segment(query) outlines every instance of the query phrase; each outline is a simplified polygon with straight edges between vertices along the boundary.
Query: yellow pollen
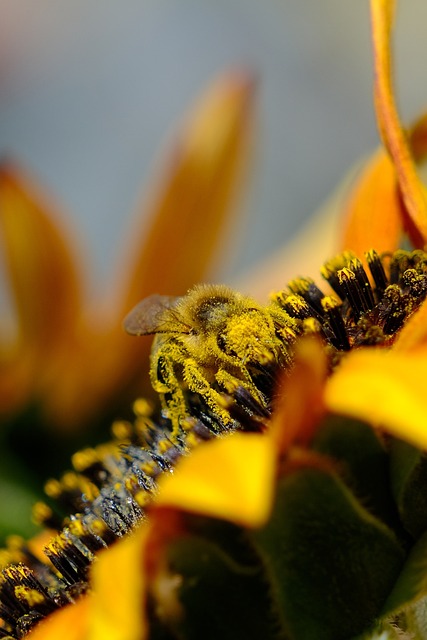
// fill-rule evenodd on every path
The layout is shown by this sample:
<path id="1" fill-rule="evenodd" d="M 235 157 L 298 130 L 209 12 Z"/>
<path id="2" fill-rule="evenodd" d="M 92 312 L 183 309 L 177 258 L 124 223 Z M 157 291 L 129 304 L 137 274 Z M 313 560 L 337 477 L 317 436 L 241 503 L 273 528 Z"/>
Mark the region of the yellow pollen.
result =
<path id="1" fill-rule="evenodd" d="M 14 590 L 15 595 L 17 599 L 21 601 L 25 601 L 30 607 L 34 607 L 41 604 L 46 600 L 42 593 L 34 589 L 32 589 L 23 585 L 17 585 Z"/>
<path id="2" fill-rule="evenodd" d="M 147 417 L 151 416 L 152 410 L 152 406 L 150 402 L 144 398 L 139 398 L 133 402 L 133 410 L 136 416 Z"/>
<path id="3" fill-rule="evenodd" d="M 59 481 L 55 479 L 51 479 L 46 482 L 44 489 L 47 496 L 54 499 L 59 497 L 61 493 L 61 485 Z"/>
<path id="4" fill-rule="evenodd" d="M 47 520 L 52 517 L 52 509 L 47 505 L 40 501 L 33 504 L 32 514 L 32 518 L 35 524 L 43 524 Z"/>
<path id="5" fill-rule="evenodd" d="M 131 437 L 133 430 L 132 425 L 130 422 L 122 420 L 118 420 L 113 422 L 111 430 L 114 437 L 118 440 L 127 440 Z"/>

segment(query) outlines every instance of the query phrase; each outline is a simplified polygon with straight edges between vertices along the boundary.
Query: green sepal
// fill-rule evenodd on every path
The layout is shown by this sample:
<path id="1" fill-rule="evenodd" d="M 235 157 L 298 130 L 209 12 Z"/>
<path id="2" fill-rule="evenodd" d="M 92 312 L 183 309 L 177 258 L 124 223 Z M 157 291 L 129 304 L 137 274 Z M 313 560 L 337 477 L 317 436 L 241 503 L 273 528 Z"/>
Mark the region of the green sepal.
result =
<path id="1" fill-rule="evenodd" d="M 332 458 L 338 462 L 341 477 L 368 510 L 400 534 L 401 528 L 396 507 L 390 487 L 389 470 L 389 456 L 381 440 L 371 426 L 363 422 L 342 416 L 328 415 L 318 430 L 311 448 Z"/>
<path id="2" fill-rule="evenodd" d="M 406 530 L 416 539 L 427 529 L 427 455 L 415 447 L 402 441 L 393 439 L 390 444 L 391 486 L 402 523 Z"/>
<path id="3" fill-rule="evenodd" d="M 262 558 L 243 529 L 226 522 L 202 517 L 185 516 L 185 532 L 168 544 L 167 552 L 168 573 L 178 581 L 174 596 L 182 613 L 176 617 L 168 616 L 167 609 L 158 601 L 150 608 L 150 640 L 164 640 L 171 638 L 182 640 L 235 640 L 240 637 L 249 640 L 289 640 L 283 628 Z M 161 610 L 163 615 L 155 614 Z"/>
<path id="4" fill-rule="evenodd" d="M 263 551 L 288 629 L 292 640 L 347 640 L 369 628 L 377 617 L 400 572 L 404 559 L 404 552 L 392 531 L 364 508 L 338 476 L 331 472 L 304 468 L 285 476 L 279 481 L 277 497 L 272 515 L 267 526 L 253 534 Z"/>

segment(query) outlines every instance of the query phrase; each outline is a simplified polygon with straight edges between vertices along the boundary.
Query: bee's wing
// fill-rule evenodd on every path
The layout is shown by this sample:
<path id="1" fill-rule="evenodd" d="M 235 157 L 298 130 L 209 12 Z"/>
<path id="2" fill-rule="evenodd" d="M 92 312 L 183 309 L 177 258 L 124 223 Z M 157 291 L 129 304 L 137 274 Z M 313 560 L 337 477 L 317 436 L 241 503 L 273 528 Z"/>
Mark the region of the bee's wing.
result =
<path id="1" fill-rule="evenodd" d="M 177 323 L 172 321 L 172 317 L 168 323 L 168 313 L 175 305 L 179 298 L 177 297 L 154 294 L 139 302 L 129 313 L 125 318 L 123 322 L 123 326 L 127 333 L 138 336 L 172 331 L 177 332 Z"/>

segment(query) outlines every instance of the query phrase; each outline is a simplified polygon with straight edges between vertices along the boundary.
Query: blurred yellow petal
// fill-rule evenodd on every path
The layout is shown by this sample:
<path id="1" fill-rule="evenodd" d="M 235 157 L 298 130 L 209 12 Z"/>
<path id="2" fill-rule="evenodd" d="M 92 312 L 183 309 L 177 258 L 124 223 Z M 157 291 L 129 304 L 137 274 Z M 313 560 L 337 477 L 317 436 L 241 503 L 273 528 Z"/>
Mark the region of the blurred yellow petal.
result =
<path id="1" fill-rule="evenodd" d="M 151 205 L 147 213 L 151 222 L 148 228 L 143 229 L 144 241 L 140 242 L 140 235 L 136 234 L 137 240 L 135 256 L 125 283 L 121 290 L 126 292 L 120 312 L 122 318 L 141 298 L 153 293 L 183 295 L 190 286 L 204 278 L 227 222 L 242 170 L 247 161 L 252 128 L 254 79 L 250 73 L 243 71 L 233 71 L 220 76 L 200 98 L 186 120 L 167 158 L 168 165 L 161 171 L 162 180 L 151 200 Z M 128 246 L 125 255 L 130 255 Z"/>
<path id="2" fill-rule="evenodd" d="M 87 630 L 89 606 L 88 597 L 83 597 L 75 604 L 65 606 L 52 614 L 39 623 L 31 632 L 28 637 L 32 640 L 88 640 Z"/>
<path id="3" fill-rule="evenodd" d="M 265 435 L 236 433 L 226 437 L 210 441 L 192 451 L 190 456 L 183 458 L 178 465 L 174 473 L 161 479 L 159 495 L 154 507 L 169 507 L 227 520 L 243 526 L 254 527 L 262 526 L 267 519 L 272 507 L 274 479 L 276 467 L 276 448 L 273 440 Z"/>
<path id="4" fill-rule="evenodd" d="M 80 312 L 81 304 L 79 283 L 74 260 L 56 222 L 57 218 L 56 213 L 51 206 L 16 166 L 4 163 L 0 168 L 0 229 L 6 265 L 11 285 L 11 293 L 15 303 L 21 341 L 25 343 L 35 344 L 46 358 L 46 349 L 53 347 L 65 339 Z"/>
<path id="5" fill-rule="evenodd" d="M 127 265 L 116 298 L 112 330 L 103 334 L 98 328 L 97 335 L 88 334 L 87 349 L 89 356 L 85 358 L 85 344 L 72 349 L 71 359 L 79 359 L 78 350 L 83 349 L 78 365 L 64 370 L 56 397 L 51 399 L 51 414 L 58 416 L 62 412 L 70 424 L 87 411 L 81 399 L 81 367 L 89 367 L 91 391 L 92 407 L 105 404 L 118 389 L 131 397 L 141 392 L 141 383 L 137 378 L 147 362 L 151 341 L 147 339 L 135 340 L 124 332 L 121 326 L 123 318 L 140 299 L 152 293 L 184 294 L 193 284 L 206 276 L 225 226 L 229 221 L 231 208 L 243 167 L 247 161 L 252 119 L 254 80 L 249 73 L 235 71 L 223 75 L 211 85 L 187 117 L 185 125 L 167 154 L 165 168 L 160 167 L 161 183 L 151 201 L 151 207 L 142 218 L 150 218 L 149 227 L 133 232 L 131 242 L 127 244 L 126 255 L 129 255 L 129 244 L 136 247 L 130 263 L 125 259 L 120 262 Z"/>
<path id="6" fill-rule="evenodd" d="M 384 151 L 379 150 L 364 169 L 362 174 L 352 192 L 345 207 L 345 217 L 340 250 L 351 250 L 360 256 L 374 247 L 380 253 L 394 250 L 399 246 L 403 225 L 403 216 L 401 203 L 398 193 L 395 170 L 391 160 Z"/>
<path id="7" fill-rule="evenodd" d="M 346 356 L 336 371 L 328 380 L 324 397 L 326 406 L 330 411 L 362 420 L 385 429 L 389 433 L 416 446 L 427 449 L 427 404 L 425 394 L 425 382 L 427 355 L 426 346 L 415 352 L 407 353 L 399 351 L 370 348 L 355 351 Z"/>
<path id="8" fill-rule="evenodd" d="M 417 173 L 414 161 L 404 132 L 402 128 L 396 107 L 391 77 L 392 71 L 390 44 L 390 35 L 392 24 L 394 5 L 393 0 L 371 0 L 372 29 L 374 52 L 375 76 L 375 103 L 378 123 L 383 142 L 389 154 L 395 168 L 400 191 L 410 224 L 407 228 L 412 240 L 416 246 L 424 246 L 427 242 L 427 199 L 426 190 Z"/>
<path id="9" fill-rule="evenodd" d="M 89 613 L 89 634 L 83 637 L 89 640 L 144 640 L 148 632 L 144 614 L 145 592 L 144 550 L 148 530 L 146 526 L 141 528 L 120 541 L 112 547 L 100 553 L 92 569 L 92 590 Z"/>

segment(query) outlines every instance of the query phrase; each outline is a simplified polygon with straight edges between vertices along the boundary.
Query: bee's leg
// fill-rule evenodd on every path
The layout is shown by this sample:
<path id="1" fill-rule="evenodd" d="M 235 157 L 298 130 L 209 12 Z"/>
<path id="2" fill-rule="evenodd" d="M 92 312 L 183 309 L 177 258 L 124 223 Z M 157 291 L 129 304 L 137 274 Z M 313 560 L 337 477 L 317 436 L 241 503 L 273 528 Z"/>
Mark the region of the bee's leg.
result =
<path id="1" fill-rule="evenodd" d="M 233 422 L 226 405 L 227 403 L 223 395 L 214 389 L 209 382 L 195 359 L 191 358 L 187 358 L 184 363 L 183 372 L 183 378 L 189 390 L 200 395 L 205 401 L 208 406 L 219 419 L 222 424 L 225 428 L 232 426 Z"/>
<path id="2" fill-rule="evenodd" d="M 150 376 L 152 387 L 160 396 L 163 411 L 165 415 L 172 422 L 172 431 L 171 438 L 172 440 L 180 435 L 181 431 L 180 422 L 188 413 L 187 405 L 182 385 L 181 375 L 178 371 L 182 371 L 182 366 L 185 361 L 185 356 L 182 352 L 182 347 L 178 344 L 171 341 L 160 341 L 154 347 L 151 355 Z"/>
<path id="3" fill-rule="evenodd" d="M 242 389 L 248 393 L 248 397 L 252 398 L 255 404 L 259 405 L 261 408 L 266 409 L 266 402 L 263 395 L 254 384 L 247 370 L 242 368 L 242 374 L 244 375 L 244 379 L 237 377 L 224 369 L 219 370 L 215 377 L 218 383 L 227 393 L 233 397 L 239 389 Z"/>

